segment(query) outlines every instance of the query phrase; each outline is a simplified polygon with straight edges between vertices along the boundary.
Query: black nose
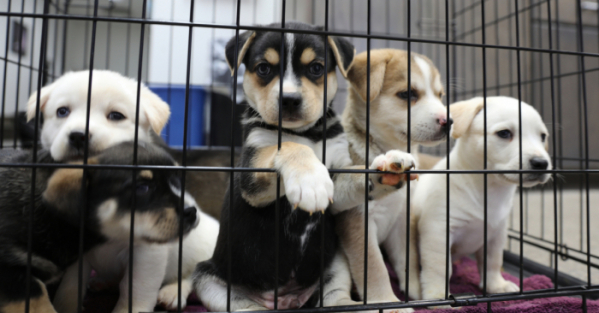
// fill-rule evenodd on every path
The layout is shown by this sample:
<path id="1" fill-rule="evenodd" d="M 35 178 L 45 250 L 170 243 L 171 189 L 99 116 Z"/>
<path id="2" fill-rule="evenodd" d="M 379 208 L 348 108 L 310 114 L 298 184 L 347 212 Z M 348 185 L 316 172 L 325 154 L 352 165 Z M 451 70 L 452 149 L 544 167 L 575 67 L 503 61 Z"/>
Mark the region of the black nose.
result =
<path id="1" fill-rule="evenodd" d="M 83 132 L 75 131 L 74 131 L 69 134 L 69 144 L 78 149 L 79 149 L 83 148 L 86 140 L 86 136 Z"/>
<path id="2" fill-rule="evenodd" d="M 449 132 L 453 123 L 453 119 L 450 118 L 448 119 L 437 120 L 438 124 L 441 125 L 441 129 L 445 132 Z"/>
<path id="3" fill-rule="evenodd" d="M 532 169 L 539 170 L 544 170 L 548 168 L 548 161 L 542 158 L 536 157 L 534 157 L 530 159 L 530 164 Z"/>
<path id="4" fill-rule="evenodd" d="M 185 208 L 183 213 L 184 217 L 184 221 L 189 224 L 193 224 L 196 222 L 197 216 L 197 210 L 196 208 L 192 206 L 193 207 L 187 207 Z"/>
<path id="5" fill-rule="evenodd" d="M 302 98 L 301 95 L 291 94 L 283 94 L 282 103 L 282 108 L 283 112 L 290 113 L 296 113 L 301 107 L 302 102 Z"/>

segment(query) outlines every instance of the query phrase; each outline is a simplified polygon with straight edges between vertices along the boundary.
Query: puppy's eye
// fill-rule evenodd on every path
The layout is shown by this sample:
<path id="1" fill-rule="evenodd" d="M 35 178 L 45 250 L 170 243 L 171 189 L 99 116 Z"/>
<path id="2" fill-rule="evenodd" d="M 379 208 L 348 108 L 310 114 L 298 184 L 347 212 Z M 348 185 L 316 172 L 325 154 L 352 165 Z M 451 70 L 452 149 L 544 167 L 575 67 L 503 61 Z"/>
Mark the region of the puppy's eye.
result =
<path id="1" fill-rule="evenodd" d="M 56 113 L 57 115 L 57 117 L 62 118 L 67 117 L 70 113 L 70 109 L 66 107 L 62 107 L 58 108 Z"/>
<path id="2" fill-rule="evenodd" d="M 501 130 L 497 132 L 496 131 L 496 135 L 501 138 L 504 139 L 511 139 L 512 137 L 512 132 L 509 130 Z"/>
<path id="3" fill-rule="evenodd" d="M 142 184 L 138 184 L 136 190 L 136 195 L 140 196 L 143 195 L 147 194 L 150 190 L 150 188 L 149 184 L 145 183 L 140 183 Z"/>
<path id="4" fill-rule="evenodd" d="M 541 138 L 542 142 L 545 142 L 547 135 L 545 134 L 541 134 Z"/>
<path id="5" fill-rule="evenodd" d="M 411 101 L 416 101 L 418 100 L 418 96 L 416 91 L 412 89 L 409 93 L 408 90 L 397 93 L 397 95 L 400 99 L 408 101 L 408 97 L 411 97 Z"/>
<path id="6" fill-rule="evenodd" d="M 443 98 L 443 94 L 444 96 L 443 92 L 439 93 L 438 96 L 439 98 Z"/>
<path id="7" fill-rule="evenodd" d="M 318 63 L 312 63 L 309 68 L 309 71 L 311 75 L 317 76 L 321 76 L 324 72 L 324 67 L 322 64 Z"/>
<path id="8" fill-rule="evenodd" d="M 267 63 L 261 63 L 256 67 L 256 71 L 259 76 L 266 76 L 270 74 L 271 70 L 271 65 Z"/>
<path id="9" fill-rule="evenodd" d="M 114 112 L 110 112 L 107 117 L 109 119 L 107 120 L 119 121 L 125 119 L 125 116 L 119 112 L 113 111 Z"/>

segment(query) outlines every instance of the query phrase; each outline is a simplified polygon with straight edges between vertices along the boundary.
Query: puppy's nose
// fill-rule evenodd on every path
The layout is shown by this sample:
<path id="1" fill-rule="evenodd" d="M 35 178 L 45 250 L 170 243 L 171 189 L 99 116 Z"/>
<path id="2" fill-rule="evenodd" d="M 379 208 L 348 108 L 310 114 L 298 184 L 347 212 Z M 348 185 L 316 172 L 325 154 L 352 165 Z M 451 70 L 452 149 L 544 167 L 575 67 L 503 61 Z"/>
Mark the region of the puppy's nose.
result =
<path id="1" fill-rule="evenodd" d="M 183 212 L 184 221 L 187 223 L 192 224 L 194 224 L 197 218 L 197 210 L 195 207 L 191 206 L 192 207 L 186 207 Z"/>
<path id="2" fill-rule="evenodd" d="M 548 161 L 542 158 L 536 157 L 534 157 L 530 159 L 530 164 L 532 169 L 537 170 L 544 170 L 548 168 Z"/>
<path id="3" fill-rule="evenodd" d="M 86 139 L 85 133 L 77 131 L 74 131 L 69 134 L 69 144 L 78 149 L 80 149 L 84 147 Z"/>
<path id="4" fill-rule="evenodd" d="M 451 128 L 452 123 L 453 125 L 453 119 L 449 118 L 450 119 L 444 118 L 439 118 L 438 117 L 437 122 L 440 126 L 442 130 L 447 131 L 449 131 Z"/>
<path id="5" fill-rule="evenodd" d="M 283 110 L 289 112 L 293 112 L 297 111 L 300 107 L 302 102 L 302 98 L 301 95 L 297 94 L 283 94 L 282 102 L 282 106 Z"/>

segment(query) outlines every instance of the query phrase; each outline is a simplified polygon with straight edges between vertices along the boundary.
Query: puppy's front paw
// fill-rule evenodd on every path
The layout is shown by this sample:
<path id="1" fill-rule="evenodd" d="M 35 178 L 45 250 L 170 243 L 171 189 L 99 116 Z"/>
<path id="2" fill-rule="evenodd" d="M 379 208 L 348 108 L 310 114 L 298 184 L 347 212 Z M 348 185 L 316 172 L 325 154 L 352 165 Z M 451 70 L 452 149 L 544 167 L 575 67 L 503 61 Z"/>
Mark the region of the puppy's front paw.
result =
<path id="1" fill-rule="evenodd" d="M 158 297 L 158 304 L 170 311 L 177 310 L 178 296 L 178 283 L 174 283 L 163 286 L 160 290 Z M 192 290 L 192 283 L 184 279 L 181 283 L 181 308 L 185 308 L 187 298 Z"/>
<path id="2" fill-rule="evenodd" d="M 487 292 L 492 294 L 503 293 L 519 292 L 520 290 L 519 286 L 516 284 L 510 281 L 509 281 L 502 278 L 497 281 L 498 282 L 491 283 L 487 285 Z M 482 283 L 481 281 L 480 287 L 482 290 Z"/>
<path id="3" fill-rule="evenodd" d="M 329 174 L 328 169 L 316 159 L 309 168 L 297 169 L 289 168 L 282 171 L 287 199 L 294 207 L 298 207 L 303 210 L 310 213 L 318 211 L 324 211 L 332 200 L 334 191 L 334 186 Z"/>
<path id="4" fill-rule="evenodd" d="M 418 174 L 405 174 L 404 171 L 411 169 L 415 167 L 415 161 L 411 154 L 396 150 L 389 150 L 386 154 L 377 156 L 371 164 L 370 169 L 374 169 L 383 172 L 394 172 L 392 173 L 381 173 L 371 174 L 369 188 L 371 198 L 376 199 L 402 187 L 408 179 L 413 180 L 418 178 Z"/>

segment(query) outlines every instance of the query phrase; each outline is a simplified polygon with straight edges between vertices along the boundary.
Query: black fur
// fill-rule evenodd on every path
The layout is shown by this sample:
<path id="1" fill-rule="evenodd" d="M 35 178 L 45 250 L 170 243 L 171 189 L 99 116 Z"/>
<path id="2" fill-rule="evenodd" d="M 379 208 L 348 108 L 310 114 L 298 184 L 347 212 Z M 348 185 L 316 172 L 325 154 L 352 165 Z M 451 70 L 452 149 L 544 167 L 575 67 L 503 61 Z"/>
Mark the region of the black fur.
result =
<path id="1" fill-rule="evenodd" d="M 66 268 L 77 260 L 79 251 L 80 217 L 81 208 L 86 207 L 84 214 L 83 253 L 109 239 L 100 232 L 101 225 L 97 217 L 98 206 L 109 199 L 114 199 L 118 202 L 117 215 L 132 211 L 132 199 L 136 197 L 136 211 L 160 210 L 164 208 L 180 208 L 181 198 L 173 194 L 168 185 L 180 179 L 178 173 L 171 171 L 155 171 L 152 181 L 145 181 L 139 176 L 134 186 L 132 170 L 100 169 L 89 169 L 86 177 L 87 193 L 86 203 L 82 202 L 81 184 L 73 184 L 79 186 L 61 197 L 58 204 L 43 196 L 50 179 L 60 169 L 40 167 L 36 169 L 36 181 L 33 200 L 31 196 L 31 182 L 32 168 L 0 168 L 0 220 L 0 308 L 6 303 L 24 300 L 26 296 L 28 239 L 30 214 L 34 213 L 33 234 L 31 252 L 31 297 L 35 298 L 42 294 L 41 286 L 34 279 L 47 283 L 58 279 Z M 128 142 L 107 149 L 92 162 L 102 165 L 111 164 L 132 164 L 134 143 Z M 137 164 L 144 165 L 174 165 L 172 158 L 159 147 L 148 144 L 139 144 Z M 28 163 L 32 161 L 32 151 L 25 151 L 7 161 L 11 163 Z M 42 149 L 38 155 L 38 163 L 54 164 L 49 152 Z M 138 192 L 139 184 L 147 184 L 152 192 L 144 193 Z M 189 225 L 184 224 L 186 232 L 190 229 Z"/>

